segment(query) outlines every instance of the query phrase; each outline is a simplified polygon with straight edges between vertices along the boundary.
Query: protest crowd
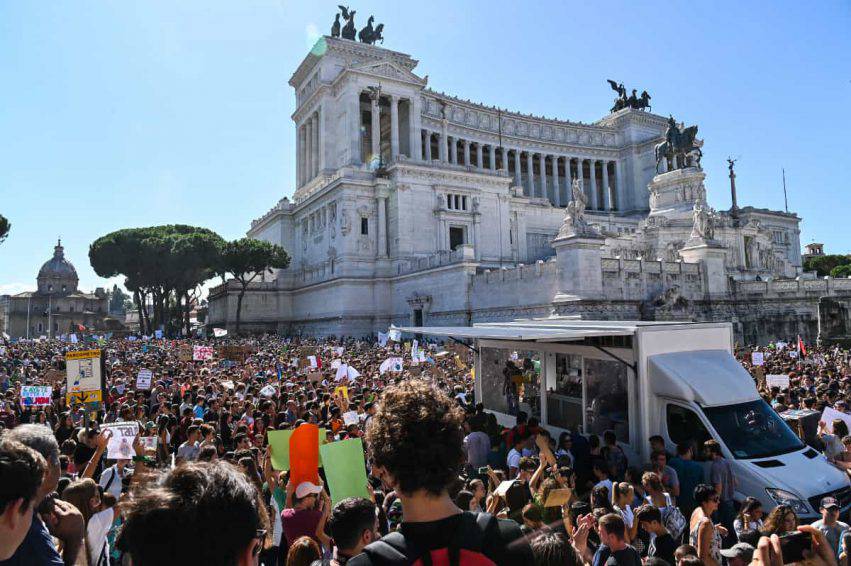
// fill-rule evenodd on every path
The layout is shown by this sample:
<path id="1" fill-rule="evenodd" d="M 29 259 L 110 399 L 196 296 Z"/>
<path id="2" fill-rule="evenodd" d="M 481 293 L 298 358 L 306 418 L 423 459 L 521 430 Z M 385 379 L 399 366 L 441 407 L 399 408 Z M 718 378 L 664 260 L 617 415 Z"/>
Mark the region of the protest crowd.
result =
<path id="1" fill-rule="evenodd" d="M 821 520 L 805 526 L 789 505 L 764 511 L 759 500 L 734 501 L 737 478 L 715 440 L 698 439 L 670 448 L 661 437 L 649 437 L 650 462 L 630 462 L 611 430 L 598 437 L 571 430 L 556 436 L 519 410 L 516 425 L 506 429 L 473 396 L 473 354 L 466 345 L 395 341 L 384 335 L 380 341 L 264 337 L 206 340 L 131 339 L 6 341 L 0 345 L 0 565 L 278 565 L 522 565 L 777 566 L 795 561 L 831 566 L 847 563 L 851 535 L 834 498 L 820 501 Z M 847 350 L 779 343 L 738 353 L 764 397 L 806 441 L 842 470 L 851 470 L 851 413 L 851 368 Z M 85 350 L 99 350 L 103 389 L 99 400 L 69 392 L 68 359 Z M 802 542 L 798 557 L 789 557 L 783 544 L 790 537 Z"/>

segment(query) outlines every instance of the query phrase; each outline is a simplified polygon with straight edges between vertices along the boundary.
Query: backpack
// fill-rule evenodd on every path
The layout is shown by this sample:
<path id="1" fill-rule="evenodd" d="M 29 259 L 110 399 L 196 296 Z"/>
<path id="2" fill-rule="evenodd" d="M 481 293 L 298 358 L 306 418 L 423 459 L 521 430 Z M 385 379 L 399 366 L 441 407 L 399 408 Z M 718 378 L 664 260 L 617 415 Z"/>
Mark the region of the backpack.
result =
<path id="1" fill-rule="evenodd" d="M 497 520 L 492 514 L 464 512 L 449 547 L 423 551 L 410 547 L 401 532 L 394 532 L 367 546 L 364 551 L 374 565 L 379 566 L 386 564 L 410 564 L 414 566 L 496 566 L 496 563 L 483 553 L 483 549 L 487 533 L 499 531 Z"/>
<path id="2" fill-rule="evenodd" d="M 673 504 L 668 493 L 665 493 L 667 506 L 663 515 L 663 523 L 675 541 L 680 539 L 686 526 L 687 521 L 678 507 Z"/>

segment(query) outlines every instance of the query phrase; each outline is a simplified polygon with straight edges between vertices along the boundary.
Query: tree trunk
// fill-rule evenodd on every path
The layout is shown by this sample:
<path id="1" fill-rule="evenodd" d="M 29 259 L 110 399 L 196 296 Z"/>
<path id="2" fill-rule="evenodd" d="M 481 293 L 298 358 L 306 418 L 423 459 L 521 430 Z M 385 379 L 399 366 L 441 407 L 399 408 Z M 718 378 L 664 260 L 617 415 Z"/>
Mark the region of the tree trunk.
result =
<path id="1" fill-rule="evenodd" d="M 150 327 L 150 322 L 147 310 L 147 299 L 148 293 L 141 288 L 139 292 L 140 296 L 139 318 L 140 326 L 140 332 L 146 336 Z"/>
<path id="2" fill-rule="evenodd" d="M 239 294 L 238 295 L 237 303 L 236 322 L 235 331 L 238 336 L 240 333 L 241 309 L 242 307 L 243 298 L 246 292 L 247 284 L 243 283 Z"/>
<path id="3" fill-rule="evenodd" d="M 188 289 L 184 294 L 185 305 L 184 314 L 185 332 L 185 336 L 188 338 L 191 334 L 190 312 L 191 308 L 191 301 Z"/>

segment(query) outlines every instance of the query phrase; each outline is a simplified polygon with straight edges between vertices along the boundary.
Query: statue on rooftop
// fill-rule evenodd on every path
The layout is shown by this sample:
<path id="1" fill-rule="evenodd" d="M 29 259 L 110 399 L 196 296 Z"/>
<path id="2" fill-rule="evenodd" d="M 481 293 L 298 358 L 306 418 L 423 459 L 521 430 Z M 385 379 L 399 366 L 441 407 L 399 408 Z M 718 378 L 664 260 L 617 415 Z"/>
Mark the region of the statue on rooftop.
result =
<path id="1" fill-rule="evenodd" d="M 332 25 L 331 32 L 331 37 L 338 38 L 340 37 L 341 32 L 340 13 L 335 14 L 335 19 Z"/>
<path id="2" fill-rule="evenodd" d="M 365 27 L 359 32 L 358 37 L 361 42 L 368 44 L 373 44 L 379 39 L 383 42 L 382 32 L 383 30 L 383 23 L 378 25 L 373 29 L 374 16 L 371 15 L 368 20 L 367 26 Z"/>
<path id="3" fill-rule="evenodd" d="M 649 110 L 651 97 L 645 89 L 639 97 L 637 94 L 637 89 L 633 89 L 630 96 L 627 95 L 627 90 L 622 83 L 607 79 L 611 87 L 617 94 L 611 112 L 616 112 L 625 108 L 630 108 L 638 110 Z"/>
<path id="4" fill-rule="evenodd" d="M 342 39 L 356 40 L 356 30 L 354 20 L 356 12 L 355 10 L 349 11 L 348 7 L 338 5 L 341 11 L 343 19 L 346 19 L 346 25 L 342 28 L 341 35 Z"/>

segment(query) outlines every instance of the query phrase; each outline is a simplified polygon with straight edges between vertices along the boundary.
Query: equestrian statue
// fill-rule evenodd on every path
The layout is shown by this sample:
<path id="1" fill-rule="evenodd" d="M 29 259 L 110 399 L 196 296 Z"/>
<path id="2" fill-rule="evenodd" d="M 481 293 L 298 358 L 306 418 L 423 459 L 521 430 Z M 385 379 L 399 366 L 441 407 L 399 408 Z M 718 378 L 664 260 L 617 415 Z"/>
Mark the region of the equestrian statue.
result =
<path id="1" fill-rule="evenodd" d="M 665 135 L 665 140 L 655 146 L 656 169 L 658 174 L 660 165 L 664 159 L 668 171 L 690 167 L 700 167 L 702 152 L 701 148 L 703 144 L 702 140 L 697 139 L 698 126 L 694 125 L 687 128 L 681 128 L 671 116 L 669 116 L 667 129 Z"/>

